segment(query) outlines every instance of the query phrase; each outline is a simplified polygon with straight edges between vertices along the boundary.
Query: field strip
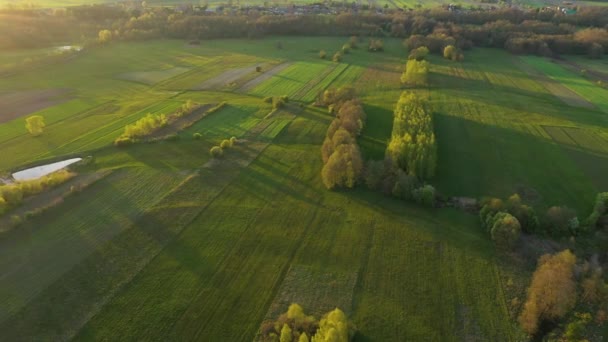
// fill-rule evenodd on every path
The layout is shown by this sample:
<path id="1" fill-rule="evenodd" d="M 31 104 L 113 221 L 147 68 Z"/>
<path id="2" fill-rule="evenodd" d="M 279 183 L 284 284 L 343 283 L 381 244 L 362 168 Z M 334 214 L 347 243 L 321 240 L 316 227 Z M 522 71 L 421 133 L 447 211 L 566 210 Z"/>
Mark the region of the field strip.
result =
<path id="1" fill-rule="evenodd" d="M 566 104 L 570 106 L 591 109 L 596 109 L 596 106 L 572 90 L 545 74 L 518 58 L 515 64 L 526 73 L 542 85 L 552 94 Z"/>
<path id="2" fill-rule="evenodd" d="M 69 96 L 72 91 L 69 89 L 44 89 L 42 90 L 35 90 L 15 92 L 5 93 L 0 93 L 0 102 L 2 105 L 0 108 L 0 124 L 7 122 L 44 109 L 49 108 L 73 99 Z"/>
<path id="3" fill-rule="evenodd" d="M 294 64 L 290 62 L 285 62 L 278 65 L 267 71 L 255 78 L 249 81 L 239 88 L 237 91 L 242 92 L 247 92 L 251 90 L 261 83 L 269 79 L 273 76 L 277 74 L 292 64 Z"/>
<path id="4" fill-rule="evenodd" d="M 79 188 L 85 188 L 102 179 L 112 173 L 112 170 L 106 170 L 84 175 L 79 175 L 65 183 L 55 188 L 37 195 L 27 198 L 23 202 L 20 206 L 0 217 L 0 235 L 5 231 L 5 227 L 11 227 L 10 217 L 14 215 L 22 217 L 29 211 L 32 211 L 43 208 L 46 210 L 62 203 L 64 198 L 70 194 L 72 186 Z"/>
<path id="5" fill-rule="evenodd" d="M 3 234 L 0 244 L 0 266 L 2 277 L 0 277 L 0 291 L 6 299 L 4 305 L 0 307 L 0 322 L 19 312 L 55 282 L 69 272 L 76 265 L 86 259 L 94 252 L 97 246 L 103 245 L 128 228 L 137 217 L 141 216 L 146 208 L 155 204 L 179 182 L 175 173 L 168 172 L 151 171 L 141 168 L 130 168 L 114 172 L 109 176 L 96 182 L 93 186 L 80 194 L 66 198 L 63 204 L 27 221 L 20 228 Z M 71 208 L 65 215 L 57 216 L 61 209 L 67 207 Z M 110 216 L 99 222 L 98 217 L 105 214 Z M 108 184 L 121 186 L 119 191 Z M 92 208 L 98 215 L 90 215 Z M 35 248 L 43 243 L 46 248 Z M 41 268 L 35 265 L 46 264 Z M 133 185 L 126 188 L 126 184 Z"/>
<path id="6" fill-rule="evenodd" d="M 214 77 L 203 82 L 197 86 L 196 86 L 191 90 L 209 90 L 218 89 L 223 87 L 233 82 L 234 82 L 250 73 L 255 72 L 257 64 L 251 66 L 239 68 L 232 69 Z"/>
<path id="7" fill-rule="evenodd" d="M 207 111 L 218 104 L 205 104 L 202 105 L 192 113 L 181 117 L 167 126 L 162 128 L 148 136 L 144 137 L 144 140 L 147 140 L 161 137 L 176 133 L 189 127 L 198 121 L 201 120 L 207 116 Z"/>
<path id="8" fill-rule="evenodd" d="M 597 79 L 601 80 L 608 83 L 608 73 L 603 72 L 586 67 L 572 61 L 560 59 L 555 59 L 554 61 L 562 66 L 567 69 L 574 73 L 579 73 L 585 69 L 587 74 L 592 76 Z"/>
<path id="9" fill-rule="evenodd" d="M 332 65 L 324 69 L 322 73 L 316 76 L 312 80 L 308 81 L 305 85 L 296 92 L 293 97 L 297 99 L 302 99 L 313 89 L 320 83 L 326 79 L 328 75 L 329 75 L 340 66 L 337 63 L 336 65 Z"/>

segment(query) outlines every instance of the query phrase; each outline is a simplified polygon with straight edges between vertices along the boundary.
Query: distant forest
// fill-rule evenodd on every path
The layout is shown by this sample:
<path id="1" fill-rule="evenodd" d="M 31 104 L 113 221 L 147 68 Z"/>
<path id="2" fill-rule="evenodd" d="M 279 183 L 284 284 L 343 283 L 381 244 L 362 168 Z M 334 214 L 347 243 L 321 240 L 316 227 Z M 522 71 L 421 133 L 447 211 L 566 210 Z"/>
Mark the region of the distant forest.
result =
<path id="1" fill-rule="evenodd" d="M 557 10 L 546 9 L 524 10 L 509 8 L 490 10 L 462 10 L 452 11 L 442 8 L 427 10 L 402 11 L 394 10 L 383 12 L 346 10 L 339 14 L 269 15 L 250 9 L 233 9 L 210 13 L 199 8 L 189 7 L 179 9 L 166 7 L 134 8 L 129 9 L 120 6 L 95 5 L 52 10 L 16 9 L 0 11 L 0 48 L 7 49 L 46 47 L 61 44 L 98 44 L 102 37 L 104 42 L 111 40 L 140 40 L 162 38 L 179 38 L 193 41 L 221 38 L 246 38 L 255 39 L 270 35 L 279 35 L 388 37 L 409 38 L 406 45 L 410 48 L 426 45 L 433 53 L 448 45 L 454 45 L 463 51 L 474 46 L 504 48 L 516 54 L 533 54 L 547 56 L 566 54 L 588 55 L 594 58 L 600 57 L 608 48 L 608 8 L 594 7 L 582 7 L 574 14 L 566 15 Z"/>

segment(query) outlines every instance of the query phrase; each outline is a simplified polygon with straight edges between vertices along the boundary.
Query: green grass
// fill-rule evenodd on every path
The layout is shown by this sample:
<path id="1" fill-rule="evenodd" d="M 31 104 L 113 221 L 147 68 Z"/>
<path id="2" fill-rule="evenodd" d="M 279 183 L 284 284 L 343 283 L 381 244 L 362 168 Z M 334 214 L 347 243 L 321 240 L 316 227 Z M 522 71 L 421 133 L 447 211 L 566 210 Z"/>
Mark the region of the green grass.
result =
<path id="1" fill-rule="evenodd" d="M 35 139 L 25 135 L 18 120 L 0 125 L 1 169 L 5 170 L 46 158 L 78 153 L 92 154 L 95 162 L 78 170 L 85 173 L 112 168 L 113 173 L 82 193 L 75 195 L 0 239 L 0 295 L 3 304 L 0 314 L 0 340 L 172 340 L 251 341 L 269 313 L 286 311 L 282 299 L 299 302 L 308 312 L 321 312 L 340 304 L 358 328 L 357 341 L 429 340 L 438 341 L 479 340 L 521 340 L 521 334 L 509 316 L 494 247 L 478 225 L 476 216 L 448 209 L 426 209 L 359 188 L 351 191 L 327 191 L 320 180 L 320 147 L 332 117 L 326 109 L 298 103 L 309 102 L 327 86 L 355 85 L 367 114 L 367 125 L 358 140 L 365 159 L 382 159 L 392 128 L 392 110 L 402 90 L 399 79 L 407 55 L 399 40 L 386 39 L 386 52 L 375 54 L 356 48 L 340 64 L 318 59 L 318 50 L 335 51 L 346 41 L 344 37 L 276 37 L 259 40 L 216 40 L 192 48 L 179 41 L 156 41 L 113 45 L 85 53 L 71 64 L 0 80 L 0 90 L 37 88 L 43 85 L 76 89 L 75 100 L 46 109 L 49 125 L 44 135 Z M 414 90 L 429 98 L 433 109 L 439 149 L 439 170 L 432 182 L 443 195 L 505 197 L 517 191 L 535 195 L 534 206 L 569 205 L 585 215 L 602 183 L 602 168 L 606 163 L 606 112 L 566 105 L 525 71 L 521 64 L 530 62 L 497 50 L 479 49 L 469 51 L 463 64 L 432 57 L 431 88 Z M 179 140 L 114 148 L 111 143 L 127 124 L 148 113 L 170 112 L 189 99 L 199 103 L 227 102 L 226 106 L 179 133 Z M 192 87 L 232 69 L 259 63 L 294 63 L 245 95 L 227 88 L 192 92 Z M 151 85 L 121 80 L 116 76 L 143 70 L 169 70 L 182 67 L 191 70 Z M 548 69 L 544 60 L 530 59 L 534 67 L 577 92 L 587 88 L 573 75 Z M 234 135 L 241 140 L 220 159 L 210 162 L 209 148 Z M 272 109 L 261 97 L 287 95 L 296 102 L 268 116 Z M 585 95 L 602 106 L 601 94 Z M 337 280 L 314 282 L 331 274 Z M 276 41 L 284 41 L 284 49 L 276 49 Z M 201 140 L 193 140 L 194 132 L 203 134 Z"/>
<path id="2" fill-rule="evenodd" d="M 157 71 L 147 71 L 131 72 L 119 75 L 119 78 L 135 82 L 138 82 L 150 85 L 152 85 L 171 78 L 175 77 L 188 71 L 188 68 L 178 67 Z"/>

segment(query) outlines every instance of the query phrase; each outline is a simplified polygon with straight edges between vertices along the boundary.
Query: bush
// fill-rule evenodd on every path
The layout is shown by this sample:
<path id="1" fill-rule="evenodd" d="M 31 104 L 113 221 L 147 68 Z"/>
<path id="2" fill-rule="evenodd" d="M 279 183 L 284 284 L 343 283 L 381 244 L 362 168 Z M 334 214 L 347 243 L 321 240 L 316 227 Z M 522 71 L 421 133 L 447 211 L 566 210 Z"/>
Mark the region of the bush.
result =
<path id="1" fill-rule="evenodd" d="M 201 140 L 202 138 L 202 134 L 198 133 L 194 133 L 193 135 L 193 139 L 196 140 Z"/>
<path id="2" fill-rule="evenodd" d="M 22 224 L 23 220 L 20 216 L 16 215 L 12 215 L 10 220 L 12 225 L 15 226 L 20 226 L 18 225 Z"/>
<path id="3" fill-rule="evenodd" d="M 262 67 L 260 66 L 256 66 L 256 72 L 261 72 L 262 71 Z"/>
<path id="4" fill-rule="evenodd" d="M 274 97 L 272 101 L 273 107 L 274 110 L 279 109 L 284 107 L 285 106 L 285 102 L 282 98 Z"/>
<path id="5" fill-rule="evenodd" d="M 233 136 L 233 137 L 230 138 L 231 147 L 232 146 L 233 146 L 237 144 L 238 143 L 238 139 L 237 138 Z"/>
<path id="6" fill-rule="evenodd" d="M 320 50 L 319 53 L 319 57 L 322 59 L 326 59 L 327 55 L 326 51 L 324 50 Z"/>
<path id="7" fill-rule="evenodd" d="M 280 97 L 280 100 L 284 102 L 284 103 L 288 103 L 289 101 L 289 97 L 286 95 L 284 95 Z"/>
<path id="8" fill-rule="evenodd" d="M 415 191 L 420 187 L 420 183 L 416 177 L 412 175 L 408 175 L 404 170 L 398 169 L 396 173 L 395 182 L 392 191 L 393 196 L 397 197 L 402 199 L 409 200 L 414 198 Z M 420 196 L 420 204 L 422 201 L 422 193 L 416 195 Z"/>
<path id="9" fill-rule="evenodd" d="M 263 100 L 264 103 L 269 103 L 269 104 L 273 102 L 273 97 L 264 97 Z"/>
<path id="10" fill-rule="evenodd" d="M 350 53 L 350 45 L 348 44 L 344 44 L 341 49 L 342 53 L 346 54 Z"/>
<path id="11" fill-rule="evenodd" d="M 215 146 L 210 149 L 210 155 L 214 158 L 219 158 L 223 156 L 223 152 L 222 148 L 218 146 Z"/>
<path id="12" fill-rule="evenodd" d="M 431 185 L 425 185 L 417 189 L 412 192 L 412 196 L 415 202 L 430 207 L 434 207 L 436 198 L 436 192 L 435 188 Z"/>
<path id="13" fill-rule="evenodd" d="M 114 142 L 114 145 L 117 147 L 122 147 L 130 145 L 134 143 L 134 140 L 129 137 L 124 136 L 120 136 L 122 137 L 118 137 Z"/>
<path id="14" fill-rule="evenodd" d="M 509 249 L 513 247 L 515 243 L 519 238 L 521 231 L 521 226 L 517 218 L 510 214 L 505 212 L 499 212 L 494 217 L 492 226 L 490 232 L 492 240 L 500 247 L 505 249 Z"/>
<path id="15" fill-rule="evenodd" d="M 595 204 L 591 214 L 586 220 L 586 224 L 592 229 L 598 228 L 597 227 L 601 217 L 608 215 L 608 192 L 605 192 L 597 194 Z"/>
<path id="16" fill-rule="evenodd" d="M 220 148 L 223 150 L 230 148 L 232 145 L 231 141 L 227 139 L 224 139 L 220 144 Z"/>
<path id="17" fill-rule="evenodd" d="M 332 60 L 334 62 L 340 62 L 342 59 L 342 54 L 341 52 L 337 52 L 333 55 Z"/>
<path id="18" fill-rule="evenodd" d="M 367 186 L 370 190 L 379 190 L 383 180 L 385 171 L 384 168 L 384 161 L 377 161 L 369 160 L 365 168 L 365 182 Z"/>

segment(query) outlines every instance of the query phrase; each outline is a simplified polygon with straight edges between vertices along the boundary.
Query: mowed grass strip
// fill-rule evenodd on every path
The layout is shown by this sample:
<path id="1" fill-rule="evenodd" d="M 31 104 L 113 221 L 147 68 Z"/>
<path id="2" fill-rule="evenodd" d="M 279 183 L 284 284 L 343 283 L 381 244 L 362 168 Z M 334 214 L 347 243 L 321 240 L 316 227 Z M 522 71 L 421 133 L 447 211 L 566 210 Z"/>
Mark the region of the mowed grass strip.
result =
<path id="1" fill-rule="evenodd" d="M 286 95 L 292 98 L 297 94 L 299 90 L 305 86 L 309 81 L 315 78 L 315 76 L 321 73 L 327 68 L 331 67 L 330 62 L 310 62 L 298 61 L 280 72 L 280 73 L 273 75 L 269 80 L 265 81 L 256 87 L 252 89 L 251 94 L 263 97 L 270 96 L 279 96 Z"/>
<path id="2" fill-rule="evenodd" d="M 597 85 L 585 79 L 580 75 L 574 73 L 564 68 L 558 64 L 544 58 L 528 56 L 524 57 L 521 57 L 525 62 L 546 74 L 549 77 L 559 82 L 599 108 L 603 111 L 608 114 L 608 90 Z"/>

